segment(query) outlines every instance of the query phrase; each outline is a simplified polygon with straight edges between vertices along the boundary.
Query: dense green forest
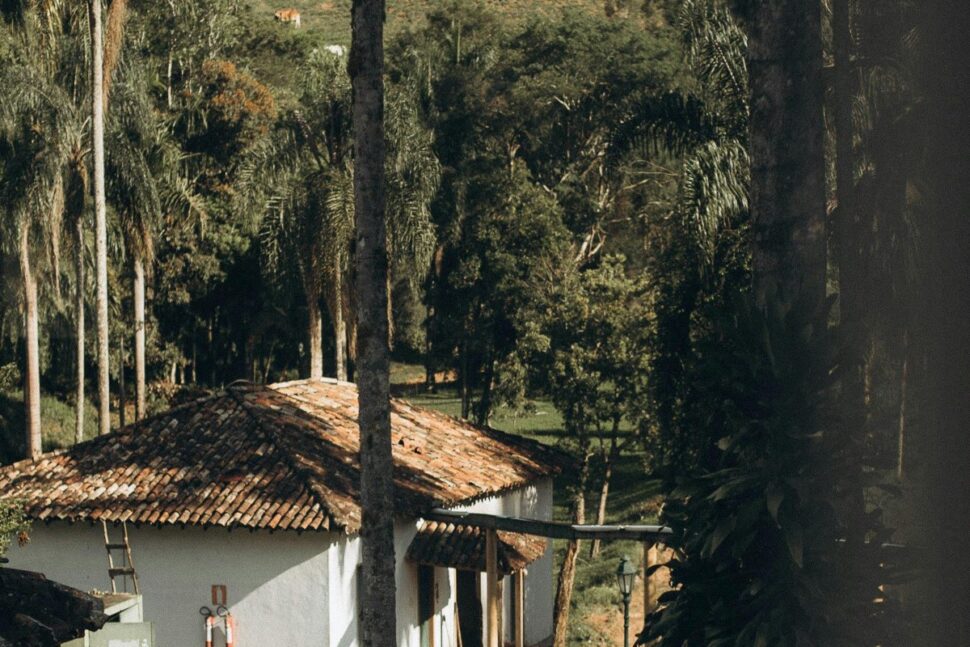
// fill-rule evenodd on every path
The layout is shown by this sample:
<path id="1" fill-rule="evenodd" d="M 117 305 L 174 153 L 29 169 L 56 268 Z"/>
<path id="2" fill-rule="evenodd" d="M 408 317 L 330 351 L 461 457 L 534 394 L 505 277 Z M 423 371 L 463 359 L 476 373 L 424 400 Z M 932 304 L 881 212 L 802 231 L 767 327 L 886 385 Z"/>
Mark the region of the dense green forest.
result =
<path id="1" fill-rule="evenodd" d="M 387 312 L 393 358 L 411 369 L 410 394 L 453 394 L 459 416 L 489 425 L 498 413 L 522 420 L 551 405 L 563 427 L 557 441 L 578 459 L 567 502 L 573 522 L 604 521 L 609 480 L 619 457 L 636 449 L 637 471 L 667 497 L 662 514 L 684 559 L 670 565 L 678 585 L 643 634 L 665 645 L 910 644 L 908 616 L 886 583 L 898 575 L 881 544 L 910 538 L 904 522 L 912 476 L 925 470 L 934 312 L 924 248 L 941 240 L 929 217 L 931 179 L 922 142 L 929 120 L 916 60 L 921 45 L 914 6 L 905 0 L 875 3 L 835 0 L 788 20 L 807 20 L 783 62 L 799 81 L 779 90 L 769 67 L 779 36 L 749 3 L 712 0 L 440 2 L 388 0 L 385 49 Z M 348 66 L 350 0 L 293 4 L 304 13 L 300 27 L 275 21 L 267 2 L 111 0 L 105 17 L 105 180 L 111 427 L 241 379 L 262 382 L 325 376 L 354 381 L 357 356 L 353 98 Z M 1 3 L 0 64 L 0 455 L 5 463 L 39 451 L 30 421 L 42 429 L 45 451 L 97 434 L 99 344 L 83 331 L 98 328 L 96 206 L 92 199 L 91 40 L 86 5 L 51 2 Z M 577 542 L 563 553 L 556 633 L 567 622 Z M 773 96 L 790 111 L 781 134 L 771 104 L 751 97 Z M 23 403 L 33 378 L 39 379 L 40 417 Z"/>
<path id="2" fill-rule="evenodd" d="M 430 8 L 390 3 L 387 49 L 392 317 L 395 356 L 462 384 L 464 414 L 484 422 L 497 402 L 523 406 L 544 378 L 523 371 L 524 344 L 568 277 L 622 254 L 630 272 L 643 268 L 654 222 L 675 199 L 679 150 L 629 129 L 634 110 L 680 110 L 662 98 L 691 82 L 683 60 L 676 15 L 671 11 L 628 8 L 608 18 L 600 6 L 543 6 L 530 14 L 463 3 Z M 344 70 L 348 22 L 309 15 L 300 30 L 276 22 L 261 3 L 215 2 L 186 6 L 131 2 L 127 8 L 107 115 L 107 177 L 112 411 L 118 411 L 123 381 L 130 407 L 139 382 L 135 362 L 135 274 L 145 274 L 145 379 L 149 411 L 167 405 L 181 386 L 217 387 L 237 379 L 275 381 L 310 374 L 352 377 L 355 352 L 354 305 L 349 288 L 352 257 L 350 86 Z M 93 242 L 87 229 L 77 241 L 73 223 L 87 219 L 93 206 L 81 191 L 50 217 L 32 216 L 29 224 L 40 306 L 40 365 L 47 416 L 60 416 L 58 402 L 76 401 L 76 322 L 79 292 L 89 329 L 93 322 Z M 73 11 L 51 35 L 41 15 L 12 20 L 5 31 L 6 90 L 17 94 L 52 70 L 51 89 L 61 101 L 37 145 L 55 147 L 64 166 L 40 181 L 86 182 L 86 161 L 87 31 L 81 11 Z M 7 237 L 0 364 L 4 366 L 3 391 L 12 399 L 20 388 L 23 347 L 17 246 Z M 58 38 L 39 61 L 18 45 Z M 97 355 L 89 337 L 84 356 L 89 380 Z M 7 459 L 21 455 L 19 434 L 10 434 Z M 10 158 L 8 190 L 24 189 L 14 169 Z M 70 433 L 54 433 L 46 447 L 70 441 Z M 62 415 L 52 428 L 71 429 Z M 4 415 L 17 416 L 9 402 Z"/>

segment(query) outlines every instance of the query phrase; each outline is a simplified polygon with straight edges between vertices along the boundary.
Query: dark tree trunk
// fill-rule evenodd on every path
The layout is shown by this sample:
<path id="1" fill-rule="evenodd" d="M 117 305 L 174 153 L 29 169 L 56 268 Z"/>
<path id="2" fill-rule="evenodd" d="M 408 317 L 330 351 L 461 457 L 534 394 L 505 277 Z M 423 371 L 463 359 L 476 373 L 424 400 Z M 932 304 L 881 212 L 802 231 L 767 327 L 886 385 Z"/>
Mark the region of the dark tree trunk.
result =
<path id="1" fill-rule="evenodd" d="M 970 134 L 966 119 L 970 51 L 966 46 L 966 35 L 970 29 L 970 3 L 947 0 L 922 0 L 918 4 L 920 25 L 918 50 L 922 57 L 918 80 L 923 94 L 921 124 L 926 133 L 926 149 L 917 153 L 927 162 L 925 198 L 921 198 L 921 255 L 926 264 L 920 299 L 920 315 L 926 326 L 919 334 L 919 347 L 927 352 L 926 382 L 927 396 L 919 411 L 926 442 L 920 442 L 920 489 L 926 493 L 919 505 L 910 506 L 920 537 L 932 538 L 920 552 L 925 589 L 919 597 L 922 645 L 970 645 L 970 554 L 967 530 L 970 526 L 970 453 L 967 442 L 970 416 L 970 327 L 967 323 L 970 312 L 970 224 L 970 159 Z"/>
<path id="2" fill-rule="evenodd" d="M 603 480 L 601 486 L 596 519 L 596 525 L 605 525 L 607 511 L 608 497 L 613 467 L 619 455 L 618 435 L 620 419 L 615 417 L 612 424 L 610 447 L 608 452 L 603 452 L 604 468 Z M 599 539 L 591 540 L 590 557 L 594 559 L 598 556 L 601 544 Z"/>
<path id="3" fill-rule="evenodd" d="M 853 116 L 854 94 L 850 0 L 833 0 L 832 19 L 835 67 L 834 119 L 836 132 L 835 145 L 836 194 L 838 205 L 835 222 L 839 271 L 839 308 L 842 333 L 847 342 L 843 348 L 845 367 L 842 383 L 841 406 L 844 427 L 855 462 L 861 471 L 866 439 L 868 400 L 868 381 L 870 369 L 865 350 L 870 342 L 866 327 L 863 280 L 863 268 L 860 262 L 859 211 L 856 203 Z M 865 504 L 861 486 L 857 487 L 849 500 L 852 535 L 859 539 L 863 537 Z"/>
<path id="4" fill-rule="evenodd" d="M 384 0 L 354 0 L 352 12 L 352 43 L 349 66 L 353 89 L 354 169 L 356 228 L 357 381 L 359 390 L 359 422 L 360 426 L 362 583 L 359 607 L 362 643 L 364 647 L 395 647 L 397 639 L 395 617 L 393 467 L 391 446 L 387 296 L 388 259 L 385 214 L 385 162 L 383 62 Z"/>
<path id="5" fill-rule="evenodd" d="M 556 595 L 554 606 L 554 624 L 553 647 L 565 647 L 568 625 L 575 578 L 576 564 L 580 548 L 580 540 L 569 540 L 558 579 Z M 585 489 L 588 481 L 590 453 L 588 448 L 583 448 L 579 477 L 573 493 L 573 524 L 585 524 Z"/>
<path id="6" fill-rule="evenodd" d="M 461 418 L 467 420 L 470 415 L 470 396 L 469 373 L 468 348 L 467 338 L 462 341 L 459 351 L 460 388 L 461 404 Z"/>
<path id="7" fill-rule="evenodd" d="M 485 362 L 485 372 L 483 378 L 482 391 L 482 395 L 477 407 L 476 418 L 476 424 L 483 426 L 488 424 L 492 408 L 492 397 L 495 363 L 493 359 L 487 358 Z"/>
<path id="8" fill-rule="evenodd" d="M 822 59 L 821 38 L 821 7 L 819 3 L 796 0 L 767 0 L 758 4 L 749 25 L 748 62 L 751 97 L 750 131 L 751 181 L 750 209 L 755 229 L 756 244 L 753 257 L 753 286 L 759 302 L 763 304 L 777 296 L 789 303 L 802 298 L 813 305 L 824 297 L 826 259 Z"/>
<path id="9" fill-rule="evenodd" d="M 909 331 L 904 329 L 902 345 L 902 357 L 900 370 L 899 385 L 900 392 L 899 397 L 898 422 L 897 431 L 898 436 L 897 457 L 897 476 L 901 481 L 905 475 L 906 441 L 906 426 L 909 379 Z"/>

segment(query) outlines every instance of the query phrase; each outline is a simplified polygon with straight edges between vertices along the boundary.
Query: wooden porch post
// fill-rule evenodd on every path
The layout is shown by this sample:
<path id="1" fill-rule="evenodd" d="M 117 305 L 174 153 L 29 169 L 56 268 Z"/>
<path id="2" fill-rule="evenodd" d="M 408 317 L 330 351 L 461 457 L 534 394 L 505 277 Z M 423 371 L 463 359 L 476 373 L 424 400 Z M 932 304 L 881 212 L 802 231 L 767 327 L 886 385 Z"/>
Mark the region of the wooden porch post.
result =
<path id="1" fill-rule="evenodd" d="M 486 529 L 486 605 L 487 616 L 486 647 L 501 647 L 500 641 L 501 619 L 500 615 L 501 609 L 501 589 L 499 583 L 497 567 L 497 532 L 493 529 Z"/>
<path id="2" fill-rule="evenodd" d="M 513 602 L 515 611 L 515 625 L 514 629 L 515 647 L 525 647 L 524 632 L 524 578 L 527 571 L 524 570 L 516 572 L 513 576 L 514 596 Z"/>
<path id="3" fill-rule="evenodd" d="M 656 563 L 657 557 L 657 549 L 654 540 L 646 540 L 643 545 L 644 556 L 643 563 L 644 570 L 643 579 L 644 601 L 644 622 L 646 622 L 646 618 L 653 609 L 656 597 L 656 587 L 652 576 L 648 575 L 649 568 Z"/>

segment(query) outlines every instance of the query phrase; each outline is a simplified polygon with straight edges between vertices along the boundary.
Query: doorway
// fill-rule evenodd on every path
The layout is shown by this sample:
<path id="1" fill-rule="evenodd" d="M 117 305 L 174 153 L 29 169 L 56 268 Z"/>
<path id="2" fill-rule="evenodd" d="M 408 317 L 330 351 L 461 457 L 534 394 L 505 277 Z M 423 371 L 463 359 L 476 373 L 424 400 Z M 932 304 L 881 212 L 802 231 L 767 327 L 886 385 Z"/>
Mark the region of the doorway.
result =
<path id="1" fill-rule="evenodd" d="M 477 571 L 458 570 L 456 574 L 457 584 L 457 611 L 461 647 L 482 647 L 483 627 L 480 575 Z"/>

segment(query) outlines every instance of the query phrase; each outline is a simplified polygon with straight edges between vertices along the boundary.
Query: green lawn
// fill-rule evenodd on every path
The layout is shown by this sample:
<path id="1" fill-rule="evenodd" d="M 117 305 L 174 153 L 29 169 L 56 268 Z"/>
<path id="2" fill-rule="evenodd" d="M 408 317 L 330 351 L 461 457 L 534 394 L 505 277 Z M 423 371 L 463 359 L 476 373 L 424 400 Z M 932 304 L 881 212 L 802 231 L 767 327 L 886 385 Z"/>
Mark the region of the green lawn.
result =
<path id="1" fill-rule="evenodd" d="M 0 391 L 0 464 L 5 464 L 23 458 L 25 443 L 24 435 L 25 423 L 25 414 L 22 391 Z M 42 441 L 44 452 L 69 446 L 74 442 L 75 413 L 73 403 L 64 402 L 45 392 L 41 398 Z M 89 401 L 86 406 L 85 423 L 85 438 L 91 438 L 97 434 L 97 413 L 93 404 Z"/>

